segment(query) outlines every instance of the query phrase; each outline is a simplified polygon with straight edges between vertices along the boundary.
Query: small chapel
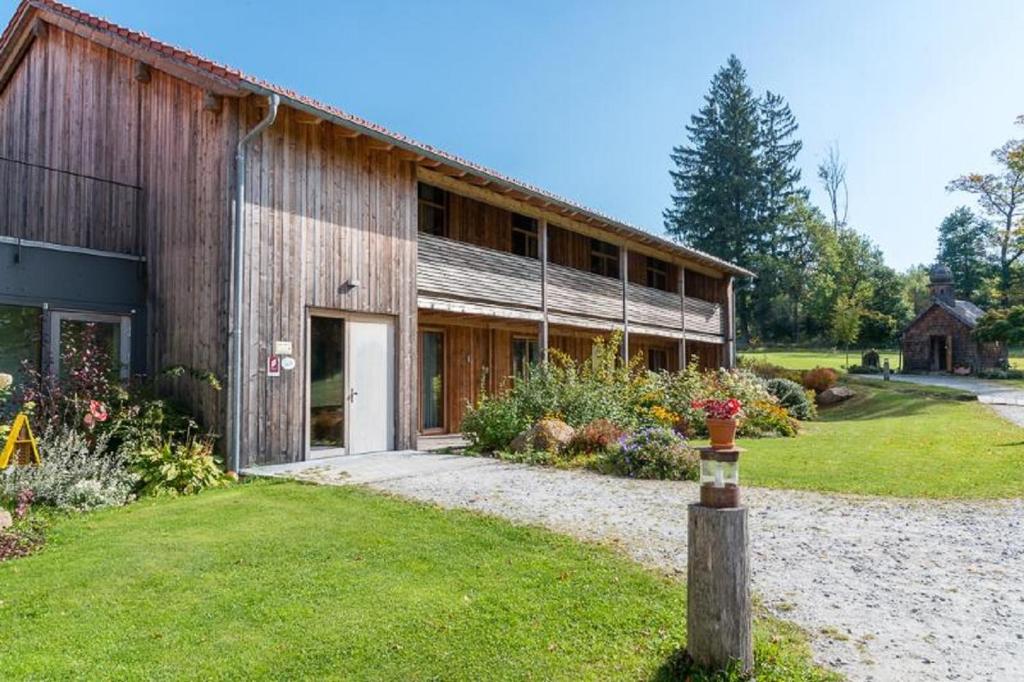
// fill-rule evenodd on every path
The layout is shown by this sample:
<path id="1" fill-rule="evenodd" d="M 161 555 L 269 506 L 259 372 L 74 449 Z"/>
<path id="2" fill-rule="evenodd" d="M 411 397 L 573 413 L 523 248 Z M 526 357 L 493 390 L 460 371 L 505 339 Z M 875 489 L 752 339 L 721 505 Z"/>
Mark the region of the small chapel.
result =
<path id="1" fill-rule="evenodd" d="M 1000 342 L 981 342 L 975 339 L 973 332 L 984 311 L 972 302 L 956 298 L 952 272 L 945 264 L 937 263 L 929 270 L 931 302 L 902 332 L 903 372 L 925 372 L 970 373 L 1006 367 L 1008 362 L 1008 347 Z"/>

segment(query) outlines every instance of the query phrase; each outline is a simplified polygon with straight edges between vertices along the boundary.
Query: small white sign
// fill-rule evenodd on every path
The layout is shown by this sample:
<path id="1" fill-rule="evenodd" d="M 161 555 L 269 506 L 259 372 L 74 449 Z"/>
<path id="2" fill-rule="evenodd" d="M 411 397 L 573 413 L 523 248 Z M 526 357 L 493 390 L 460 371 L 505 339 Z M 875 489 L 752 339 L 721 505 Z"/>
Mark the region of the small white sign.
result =
<path id="1" fill-rule="evenodd" d="M 283 370 L 290 371 L 294 370 L 296 366 L 296 361 L 294 357 L 290 356 L 284 356 L 281 360 L 281 367 Z"/>
<path id="2" fill-rule="evenodd" d="M 286 356 L 293 355 L 293 344 L 289 341 L 274 341 L 274 354 L 277 355 Z"/>

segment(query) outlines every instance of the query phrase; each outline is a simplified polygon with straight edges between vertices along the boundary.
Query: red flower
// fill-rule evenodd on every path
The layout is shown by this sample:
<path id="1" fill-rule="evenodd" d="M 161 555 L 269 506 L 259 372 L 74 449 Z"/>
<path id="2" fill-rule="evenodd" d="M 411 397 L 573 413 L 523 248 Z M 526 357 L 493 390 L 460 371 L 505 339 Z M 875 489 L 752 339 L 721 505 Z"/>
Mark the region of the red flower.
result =
<path id="1" fill-rule="evenodd" d="M 104 422 L 108 419 L 108 414 L 105 406 L 97 400 L 91 400 L 89 406 L 89 413 L 92 418 L 99 422 Z"/>

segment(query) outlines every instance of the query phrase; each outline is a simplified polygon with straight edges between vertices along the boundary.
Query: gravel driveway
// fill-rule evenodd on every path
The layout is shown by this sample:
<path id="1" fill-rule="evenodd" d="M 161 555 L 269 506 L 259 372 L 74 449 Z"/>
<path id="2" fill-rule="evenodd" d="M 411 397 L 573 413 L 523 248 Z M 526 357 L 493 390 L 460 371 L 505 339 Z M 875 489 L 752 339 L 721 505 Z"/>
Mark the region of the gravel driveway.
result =
<path id="1" fill-rule="evenodd" d="M 856 680 L 1024 680 L 1024 500 L 996 503 L 909 501 L 746 488 L 744 501 L 750 508 L 754 589 L 774 613 L 809 630 L 816 660 Z M 257 473 L 291 476 L 332 484 L 359 484 L 448 507 L 471 509 L 549 528 L 587 540 L 613 543 L 642 563 L 665 571 L 686 574 L 686 506 L 698 496 L 696 484 L 629 480 L 576 471 L 562 471 L 452 455 L 385 453 L 263 468 Z"/>

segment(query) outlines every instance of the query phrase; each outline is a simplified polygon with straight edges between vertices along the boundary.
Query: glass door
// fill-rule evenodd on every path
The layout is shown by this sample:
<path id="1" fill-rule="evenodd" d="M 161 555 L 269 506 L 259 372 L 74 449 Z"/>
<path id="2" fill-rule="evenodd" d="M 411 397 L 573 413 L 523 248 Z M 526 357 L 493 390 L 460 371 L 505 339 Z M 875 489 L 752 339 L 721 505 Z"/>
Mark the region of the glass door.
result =
<path id="1" fill-rule="evenodd" d="M 310 383 L 309 416 L 310 449 L 320 456 L 332 454 L 324 451 L 345 448 L 345 333 L 344 320 L 340 318 L 314 316 L 310 318 L 309 379 Z"/>
<path id="2" fill-rule="evenodd" d="M 441 432 L 445 431 L 444 388 L 445 377 L 444 366 L 444 333 L 437 331 L 422 331 L 420 335 L 420 401 L 421 429 L 422 433 Z"/>

